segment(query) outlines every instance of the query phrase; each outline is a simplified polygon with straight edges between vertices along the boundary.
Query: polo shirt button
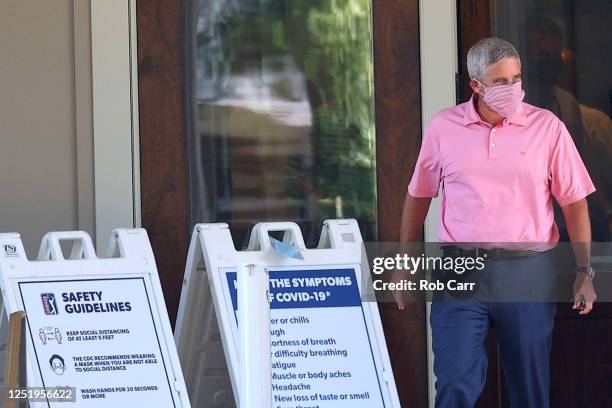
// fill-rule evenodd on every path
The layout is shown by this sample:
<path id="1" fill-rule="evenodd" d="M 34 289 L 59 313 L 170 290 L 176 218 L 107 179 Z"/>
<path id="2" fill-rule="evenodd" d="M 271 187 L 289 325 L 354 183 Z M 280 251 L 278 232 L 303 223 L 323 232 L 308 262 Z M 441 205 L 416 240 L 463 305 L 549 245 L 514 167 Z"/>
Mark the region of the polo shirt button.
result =
<path id="1" fill-rule="evenodd" d="M 494 147 L 497 145 L 494 143 L 492 143 L 491 146 Z"/>

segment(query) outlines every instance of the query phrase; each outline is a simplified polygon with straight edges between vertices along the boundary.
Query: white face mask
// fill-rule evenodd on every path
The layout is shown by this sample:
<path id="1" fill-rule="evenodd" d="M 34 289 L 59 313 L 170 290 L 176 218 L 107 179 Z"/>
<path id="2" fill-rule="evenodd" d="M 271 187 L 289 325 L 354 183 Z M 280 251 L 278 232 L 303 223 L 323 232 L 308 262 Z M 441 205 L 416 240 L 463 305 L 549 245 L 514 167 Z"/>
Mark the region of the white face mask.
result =
<path id="1" fill-rule="evenodd" d="M 516 112 L 523 100 L 525 93 L 522 89 L 522 82 L 518 81 L 512 84 L 493 86 L 486 87 L 478 81 L 474 80 L 483 87 L 481 94 L 486 105 L 491 109 L 503 117 L 510 117 Z"/>

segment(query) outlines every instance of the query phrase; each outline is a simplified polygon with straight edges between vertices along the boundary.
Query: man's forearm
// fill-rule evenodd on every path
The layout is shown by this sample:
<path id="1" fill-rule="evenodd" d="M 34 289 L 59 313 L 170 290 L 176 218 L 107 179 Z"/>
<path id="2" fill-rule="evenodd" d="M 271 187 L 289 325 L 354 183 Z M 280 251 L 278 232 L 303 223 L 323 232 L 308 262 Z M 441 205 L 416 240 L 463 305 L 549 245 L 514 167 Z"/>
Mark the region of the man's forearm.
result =
<path id="1" fill-rule="evenodd" d="M 562 207 L 566 223 L 567 230 L 572 244 L 578 266 L 586 266 L 590 264 L 591 236 L 591 228 L 586 198 L 572 204 Z"/>
<path id="2" fill-rule="evenodd" d="M 405 200 L 403 208 L 400 238 L 400 242 L 405 243 L 410 243 L 420 241 L 424 222 L 431 202 L 431 198 L 416 198 L 407 194 Z"/>

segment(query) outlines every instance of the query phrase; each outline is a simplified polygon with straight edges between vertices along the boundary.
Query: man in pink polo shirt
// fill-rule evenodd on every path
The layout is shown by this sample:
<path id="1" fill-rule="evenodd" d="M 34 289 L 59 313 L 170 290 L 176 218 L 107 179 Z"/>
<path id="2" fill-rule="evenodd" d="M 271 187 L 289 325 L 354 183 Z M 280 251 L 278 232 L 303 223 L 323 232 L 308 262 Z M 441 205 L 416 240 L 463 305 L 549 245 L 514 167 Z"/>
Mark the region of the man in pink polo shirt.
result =
<path id="1" fill-rule="evenodd" d="M 467 62 L 473 94 L 470 101 L 437 113 L 427 126 L 416 166 L 404 204 L 401 242 L 417 242 L 432 198 L 436 197 L 443 183 L 439 240 L 445 243 L 448 254 L 457 256 L 481 253 L 480 248 L 489 249 L 491 255 L 486 267 L 492 279 L 513 277 L 527 288 L 542 275 L 537 273 L 554 268 L 552 262 L 542 249 L 553 247 L 560 237 L 555 223 L 552 204 L 554 198 L 562 208 L 570 238 L 574 244 L 577 264 L 574 308 L 581 314 L 589 313 L 596 298 L 592 282 L 594 272 L 590 264 L 591 233 L 586 199 L 595 189 L 566 127 L 553 113 L 522 102 L 524 95 L 521 83 L 521 61 L 513 45 L 499 38 L 487 38 L 478 42 L 469 50 Z M 433 302 L 431 312 L 432 339 L 436 380 L 436 407 L 473 407 L 484 387 L 487 363 L 485 341 L 491 327 L 495 328 L 499 341 L 508 394 L 512 407 L 544 408 L 549 406 L 549 360 L 556 305 L 553 301 L 521 302 L 498 302 L 492 300 L 465 302 Z M 398 298 L 398 305 L 403 309 L 403 301 Z M 479 252 L 468 250 L 477 247 Z"/>

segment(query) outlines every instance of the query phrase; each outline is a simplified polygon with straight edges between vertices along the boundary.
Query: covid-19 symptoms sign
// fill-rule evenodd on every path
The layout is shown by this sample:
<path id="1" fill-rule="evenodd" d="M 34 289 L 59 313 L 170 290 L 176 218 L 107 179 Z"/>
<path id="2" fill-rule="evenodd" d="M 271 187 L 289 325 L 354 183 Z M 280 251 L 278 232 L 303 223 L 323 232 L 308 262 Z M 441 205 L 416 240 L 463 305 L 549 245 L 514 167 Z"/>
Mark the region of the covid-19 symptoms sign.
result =
<path id="1" fill-rule="evenodd" d="M 334 269 L 296 270 L 271 270 L 269 274 L 271 306 L 270 315 L 272 366 L 272 388 L 273 408 L 311 407 L 328 408 L 361 408 L 386 407 L 375 360 L 371 336 L 367 326 L 354 268 L 338 268 Z M 228 271 L 226 277 L 233 308 L 237 312 L 236 272 Z"/>

